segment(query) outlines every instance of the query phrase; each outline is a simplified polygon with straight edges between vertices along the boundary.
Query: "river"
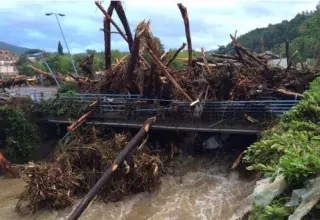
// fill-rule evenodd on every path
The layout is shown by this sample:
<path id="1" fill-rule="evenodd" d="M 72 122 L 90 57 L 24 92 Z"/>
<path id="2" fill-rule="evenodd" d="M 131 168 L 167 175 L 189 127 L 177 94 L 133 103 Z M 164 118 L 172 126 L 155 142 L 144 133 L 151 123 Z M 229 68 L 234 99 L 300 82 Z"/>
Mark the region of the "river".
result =
<path id="1" fill-rule="evenodd" d="M 90 205 L 79 219 L 86 220 L 92 219 L 99 220 L 141 220 L 145 219 L 152 220 L 176 220 L 180 219 L 187 220 L 199 219 L 204 220 L 215 219 L 224 220 L 230 219 L 235 212 L 240 210 L 249 203 L 248 197 L 252 191 L 254 184 L 254 180 L 249 181 L 243 177 L 236 171 L 228 172 L 229 163 L 227 163 L 223 160 L 218 159 L 212 162 L 205 160 L 206 166 L 199 166 L 199 161 L 195 161 L 188 165 L 183 171 L 179 170 L 180 175 L 166 175 L 162 177 L 162 183 L 158 190 L 152 193 L 142 193 L 124 198 L 121 202 L 111 203 L 96 202 Z M 32 216 L 22 217 L 14 212 L 15 198 L 23 189 L 24 183 L 22 179 L 0 179 L 0 220 L 38 220 L 42 219 L 53 220 L 57 219 L 62 220 L 66 219 L 71 210 L 75 208 L 77 204 L 68 209 L 56 211 L 44 211 Z"/>

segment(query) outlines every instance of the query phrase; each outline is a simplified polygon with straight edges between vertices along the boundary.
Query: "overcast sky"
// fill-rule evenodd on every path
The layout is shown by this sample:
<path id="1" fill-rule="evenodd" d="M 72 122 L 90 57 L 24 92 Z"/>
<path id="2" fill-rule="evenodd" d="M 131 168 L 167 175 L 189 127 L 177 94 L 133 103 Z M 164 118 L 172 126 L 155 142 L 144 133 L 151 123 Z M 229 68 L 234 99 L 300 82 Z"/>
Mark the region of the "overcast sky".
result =
<path id="1" fill-rule="evenodd" d="M 229 43 L 229 34 L 238 31 L 238 36 L 258 27 L 264 27 L 268 25 L 291 19 L 299 12 L 307 10 L 314 10 L 318 0 L 270 0 L 266 1 L 260 0 L 183 0 L 179 1 L 173 0 L 124 0 L 124 6 L 132 31 L 142 19 L 151 19 L 151 28 L 154 35 L 160 38 L 166 49 L 179 47 L 182 43 L 186 42 L 183 21 L 176 3 L 180 2 L 187 7 L 190 21 L 193 47 L 197 49 L 203 47 L 207 50 L 217 48 L 217 45 L 223 45 Z M 98 29 L 102 28 L 103 15 L 95 5 L 93 0 L 0 0 L 0 41 L 24 47 L 43 49 L 49 51 L 56 51 L 58 41 L 62 39 L 56 20 L 53 16 L 44 16 L 49 12 L 63 13 L 67 15 L 60 19 L 71 53 L 79 53 L 91 48 L 101 52 L 104 48 L 103 39 L 103 33 Z M 118 49 L 122 51 L 128 51 L 127 44 L 116 34 L 112 34 L 112 49 Z M 101 4 L 107 9 L 109 1 L 105 0 Z M 113 19 L 120 25 L 118 19 L 114 13 Z"/>

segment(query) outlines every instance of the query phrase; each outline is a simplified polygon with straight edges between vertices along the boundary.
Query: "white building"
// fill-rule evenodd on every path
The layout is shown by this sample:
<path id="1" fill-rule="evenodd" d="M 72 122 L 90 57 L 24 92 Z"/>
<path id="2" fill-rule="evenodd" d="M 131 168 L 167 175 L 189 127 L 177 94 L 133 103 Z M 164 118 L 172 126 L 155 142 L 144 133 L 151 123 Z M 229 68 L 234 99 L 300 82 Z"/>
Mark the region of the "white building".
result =
<path id="1" fill-rule="evenodd" d="M 18 74 L 18 72 L 15 64 L 17 60 L 17 57 L 11 52 L 7 50 L 0 50 L 0 75 L 14 75 Z"/>

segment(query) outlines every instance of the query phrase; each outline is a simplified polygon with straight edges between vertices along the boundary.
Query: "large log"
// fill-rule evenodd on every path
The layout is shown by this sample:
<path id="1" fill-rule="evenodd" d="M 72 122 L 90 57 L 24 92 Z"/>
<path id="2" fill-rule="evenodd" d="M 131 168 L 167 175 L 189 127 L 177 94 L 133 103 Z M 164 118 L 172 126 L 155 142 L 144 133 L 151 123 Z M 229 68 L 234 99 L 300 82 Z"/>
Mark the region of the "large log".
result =
<path id="1" fill-rule="evenodd" d="M 186 93 L 176 81 L 170 74 L 166 68 L 156 56 L 149 48 L 148 50 L 147 50 L 152 60 L 157 66 L 165 75 L 179 91 L 186 97 L 188 101 L 193 102 L 192 98 Z"/>
<path id="2" fill-rule="evenodd" d="M 69 126 L 67 128 L 68 131 L 72 131 L 74 130 L 82 124 L 88 117 L 92 115 L 95 109 L 93 109 L 83 115 L 76 121 Z M 98 103 L 98 101 L 94 101 L 89 107 L 95 107 Z"/>
<path id="3" fill-rule="evenodd" d="M 232 40 L 233 45 L 235 46 L 235 50 L 239 58 L 239 60 L 245 67 L 246 65 L 246 63 L 238 47 L 237 46 L 236 38 L 234 37 L 230 34 L 230 36 Z"/>
<path id="4" fill-rule="evenodd" d="M 188 14 L 186 7 L 185 7 L 180 3 L 178 3 L 178 6 L 182 15 L 184 22 L 186 35 L 188 47 L 188 56 L 189 60 L 188 65 L 187 78 L 189 78 L 191 73 L 191 68 L 192 50 L 192 46 L 190 30 Z"/>
<path id="5" fill-rule="evenodd" d="M 114 26 L 117 30 L 118 32 L 128 44 L 129 42 L 127 37 L 120 28 L 108 14 L 98 1 L 95 2 L 95 3 L 105 16 L 106 19 L 110 20 L 110 21 Z M 144 56 L 139 55 L 139 57 L 148 68 L 150 68 L 149 64 L 146 61 L 143 57 Z M 131 48 L 128 49 L 131 51 Z"/>
<path id="6" fill-rule="evenodd" d="M 120 35 L 128 42 L 128 38 L 127 37 L 120 28 L 114 21 L 109 14 L 105 10 L 100 3 L 101 2 L 96 1 L 95 3 L 97 6 L 102 12 L 105 16 L 105 19 L 109 20 L 114 26 L 117 30 Z"/>
<path id="7" fill-rule="evenodd" d="M 142 29 L 140 32 L 135 34 L 135 38 L 134 39 L 130 57 L 129 58 L 127 65 L 126 74 L 126 83 L 130 92 L 135 93 L 137 92 L 133 80 L 133 74 L 136 67 L 138 63 L 139 54 L 140 44 L 140 38 L 143 33 L 145 30 L 146 29 Z"/>
<path id="8" fill-rule="evenodd" d="M 63 79 L 59 76 L 55 76 L 52 74 L 41 70 L 34 67 L 30 65 L 28 65 L 28 67 L 35 71 L 36 74 L 42 75 L 48 77 L 52 79 L 54 79 L 54 76 L 60 83 L 62 80 Z"/>
<path id="9" fill-rule="evenodd" d="M 204 51 L 203 47 L 202 49 L 201 47 L 202 57 L 202 58 L 208 73 L 211 75 L 212 73 L 207 61 Z"/>
<path id="10" fill-rule="evenodd" d="M 69 218 L 69 220 L 74 220 L 78 219 L 93 199 L 99 192 L 102 186 L 108 182 L 112 176 L 113 173 L 118 169 L 120 165 L 131 152 L 137 147 L 139 143 L 146 134 L 148 134 L 152 125 L 156 120 L 156 119 L 157 118 L 153 117 L 152 118 L 148 118 L 137 134 L 135 135 L 121 152 L 115 160 L 113 164 L 106 170 L 102 176 L 89 192 L 87 194 L 81 202 L 77 207 L 72 213 Z"/>
<path id="11" fill-rule="evenodd" d="M 128 40 L 129 50 L 131 50 L 133 45 L 133 39 L 129 24 L 125 13 L 122 5 L 121 1 L 112 1 L 111 3 L 113 4 L 116 11 L 120 20 L 121 21 L 126 33 L 127 38 Z"/>
<path id="12" fill-rule="evenodd" d="M 110 20 L 105 17 L 104 20 L 104 30 L 103 28 L 104 34 L 105 52 L 105 66 L 106 70 L 107 70 L 109 70 L 111 66 L 111 31 Z M 110 3 L 110 5 L 107 11 L 107 13 L 111 18 L 113 11 L 114 8 L 112 3 Z M 106 71 L 105 73 L 106 75 L 107 71 Z"/>
<path id="13" fill-rule="evenodd" d="M 239 44 L 236 40 L 236 38 L 231 35 L 230 36 L 234 45 L 236 49 L 236 50 L 240 50 L 250 58 L 256 62 L 260 65 L 265 66 L 263 67 L 268 68 L 267 65 L 267 63 L 265 63 L 257 57 L 246 48 L 245 48 Z M 238 57 L 239 55 L 237 51 Z"/>

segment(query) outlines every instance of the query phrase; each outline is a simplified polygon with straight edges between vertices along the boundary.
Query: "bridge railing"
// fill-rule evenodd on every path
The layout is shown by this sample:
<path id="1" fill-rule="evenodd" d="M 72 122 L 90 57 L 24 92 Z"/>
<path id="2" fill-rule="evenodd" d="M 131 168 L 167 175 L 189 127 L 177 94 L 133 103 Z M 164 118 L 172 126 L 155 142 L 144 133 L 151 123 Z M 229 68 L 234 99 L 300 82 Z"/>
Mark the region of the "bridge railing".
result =
<path id="1" fill-rule="evenodd" d="M 88 105 L 94 101 L 98 100 L 100 103 L 100 109 L 98 109 L 97 117 L 116 119 L 128 119 L 133 120 L 144 119 L 149 116 L 159 115 L 163 115 L 168 119 L 173 119 L 188 120 L 194 118 L 194 109 L 190 107 L 190 102 L 174 100 L 154 99 L 150 99 L 144 98 L 139 95 L 125 94 L 77 94 L 73 96 L 64 94 L 60 94 L 58 98 L 59 102 L 72 102 L 81 107 Z M 298 100 L 255 100 L 251 101 L 207 101 L 201 102 L 201 106 L 203 107 L 201 117 L 202 121 L 213 122 L 219 119 L 232 118 L 242 118 L 246 114 L 258 119 L 264 119 L 268 120 L 281 115 L 290 110 L 293 106 L 297 104 Z"/>
<path id="2" fill-rule="evenodd" d="M 15 96 L 27 96 L 31 98 L 34 102 L 38 102 L 42 100 L 47 100 L 55 97 L 56 95 L 56 93 L 52 92 L 39 92 L 35 89 L 26 89 L 20 90 L 18 89 L 11 93 L 10 95 Z"/>

